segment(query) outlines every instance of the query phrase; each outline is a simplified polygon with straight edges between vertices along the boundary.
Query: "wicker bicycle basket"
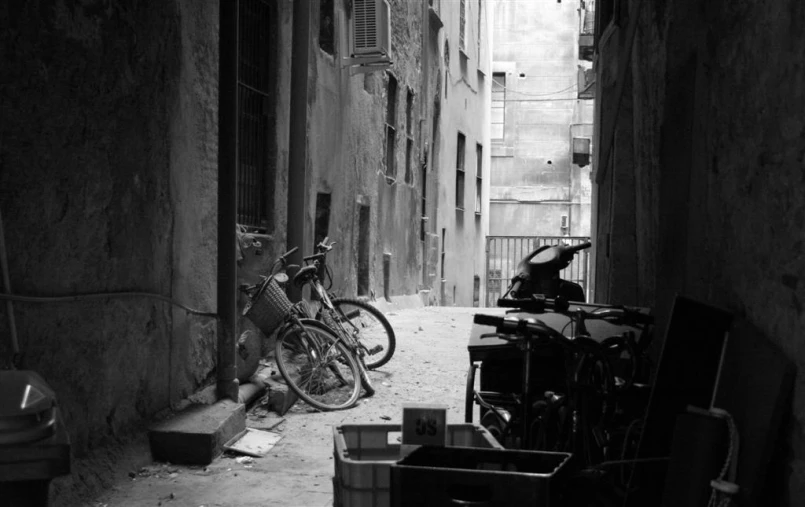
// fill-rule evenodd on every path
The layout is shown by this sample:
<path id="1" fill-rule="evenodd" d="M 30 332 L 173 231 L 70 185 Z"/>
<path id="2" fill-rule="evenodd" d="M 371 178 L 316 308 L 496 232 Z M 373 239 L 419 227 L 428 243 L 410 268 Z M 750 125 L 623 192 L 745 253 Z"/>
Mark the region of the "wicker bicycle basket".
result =
<path id="1" fill-rule="evenodd" d="M 253 304 L 246 315 L 266 336 L 270 335 L 285 319 L 290 312 L 293 306 L 283 290 L 273 278 L 255 298 Z"/>

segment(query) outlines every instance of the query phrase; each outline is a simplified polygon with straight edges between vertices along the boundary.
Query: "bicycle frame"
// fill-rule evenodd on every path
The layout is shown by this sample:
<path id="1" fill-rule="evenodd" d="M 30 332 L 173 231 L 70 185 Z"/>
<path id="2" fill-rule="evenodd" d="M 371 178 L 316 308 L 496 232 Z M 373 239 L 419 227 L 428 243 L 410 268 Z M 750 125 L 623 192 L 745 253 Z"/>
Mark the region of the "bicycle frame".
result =
<path id="1" fill-rule="evenodd" d="M 328 293 L 317 274 L 313 274 L 306 283 L 311 287 L 319 301 L 322 310 L 327 312 L 330 316 L 330 321 L 326 323 L 335 329 L 340 341 L 344 342 L 345 345 L 356 354 L 360 354 L 361 343 L 355 339 L 353 334 L 350 330 L 346 329 Z M 315 259 L 312 264 L 317 267 L 317 271 L 321 267 Z"/>

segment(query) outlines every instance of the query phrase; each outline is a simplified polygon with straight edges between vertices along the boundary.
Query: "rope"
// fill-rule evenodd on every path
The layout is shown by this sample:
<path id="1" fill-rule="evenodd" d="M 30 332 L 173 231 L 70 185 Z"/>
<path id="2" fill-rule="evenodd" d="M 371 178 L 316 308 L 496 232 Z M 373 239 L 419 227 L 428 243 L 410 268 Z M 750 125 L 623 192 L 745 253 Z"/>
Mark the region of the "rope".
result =
<path id="1" fill-rule="evenodd" d="M 712 489 L 711 495 L 708 503 L 708 507 L 730 507 L 733 503 L 733 496 L 739 491 L 739 487 L 734 483 L 735 479 L 737 463 L 737 458 L 739 446 L 739 436 L 737 427 L 731 415 L 725 410 L 712 407 L 711 411 L 715 414 L 724 417 L 729 428 L 730 441 L 726 458 L 718 477 L 710 482 Z"/>

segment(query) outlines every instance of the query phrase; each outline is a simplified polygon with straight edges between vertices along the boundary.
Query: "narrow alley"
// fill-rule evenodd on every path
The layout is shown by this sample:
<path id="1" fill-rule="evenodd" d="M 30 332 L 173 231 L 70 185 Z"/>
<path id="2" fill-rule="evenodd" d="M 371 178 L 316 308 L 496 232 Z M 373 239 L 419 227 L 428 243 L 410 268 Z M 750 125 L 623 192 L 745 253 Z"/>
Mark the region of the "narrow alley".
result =
<path id="1" fill-rule="evenodd" d="M 8 0 L 0 2 L 0 507 L 355 506 L 334 495 L 333 430 L 343 425 L 400 423 L 406 403 L 444 404 L 450 424 L 463 422 L 470 354 L 479 374 L 476 400 L 482 448 L 454 450 L 439 436 L 412 452 L 422 461 L 399 474 L 395 507 L 449 502 L 562 507 L 802 507 L 805 496 L 805 1 L 787 0 Z M 246 433 L 245 426 L 279 439 L 264 457 L 222 449 Z M 382 366 L 384 320 L 380 308 L 396 331 L 397 351 Z M 280 411 L 281 378 L 306 400 Z M 473 323 L 473 313 L 502 314 L 504 306 L 517 309 L 518 317 Z M 449 492 L 432 482 L 436 462 L 454 478 Z M 467 340 L 495 332 L 501 343 L 469 348 Z M 347 406 L 346 410 L 319 413 L 305 407 Z"/>
<path id="2" fill-rule="evenodd" d="M 440 404 L 448 407 L 448 424 L 464 423 L 465 384 L 468 365 L 467 345 L 474 313 L 502 314 L 501 309 L 450 307 L 423 307 L 390 311 L 386 314 L 398 337 L 397 350 L 389 363 L 371 374 L 377 391 L 373 398 L 362 398 L 358 405 L 345 411 L 317 412 L 300 402 L 283 416 L 261 409 L 259 403 L 250 411 L 247 426 L 260 429 L 280 425 L 270 431 L 279 433 L 282 438 L 265 457 L 244 459 L 244 455 L 227 452 L 207 466 L 189 467 L 149 461 L 147 443 L 128 449 L 133 453 L 130 468 L 116 469 L 117 475 L 104 478 L 109 490 L 95 499 L 85 499 L 81 504 L 90 507 L 203 507 L 333 506 L 334 447 L 333 428 L 340 425 L 355 424 L 400 424 L 404 404 Z"/>

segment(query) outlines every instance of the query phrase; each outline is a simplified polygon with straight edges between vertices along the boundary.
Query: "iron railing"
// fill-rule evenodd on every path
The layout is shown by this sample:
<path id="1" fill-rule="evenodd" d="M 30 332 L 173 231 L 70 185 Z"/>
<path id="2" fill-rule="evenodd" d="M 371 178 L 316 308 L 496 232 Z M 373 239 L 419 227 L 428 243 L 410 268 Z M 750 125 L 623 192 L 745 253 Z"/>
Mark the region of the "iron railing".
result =
<path id="1" fill-rule="evenodd" d="M 494 307 L 498 298 L 504 294 L 512 278 L 516 274 L 518 265 L 523 258 L 541 246 L 563 244 L 575 245 L 589 241 L 589 237 L 546 236 L 534 237 L 510 236 L 488 236 L 486 246 L 486 258 L 487 270 L 485 307 Z M 588 292 L 589 250 L 585 249 L 577 253 L 570 265 L 560 273 L 560 278 L 580 284 L 586 295 Z"/>

